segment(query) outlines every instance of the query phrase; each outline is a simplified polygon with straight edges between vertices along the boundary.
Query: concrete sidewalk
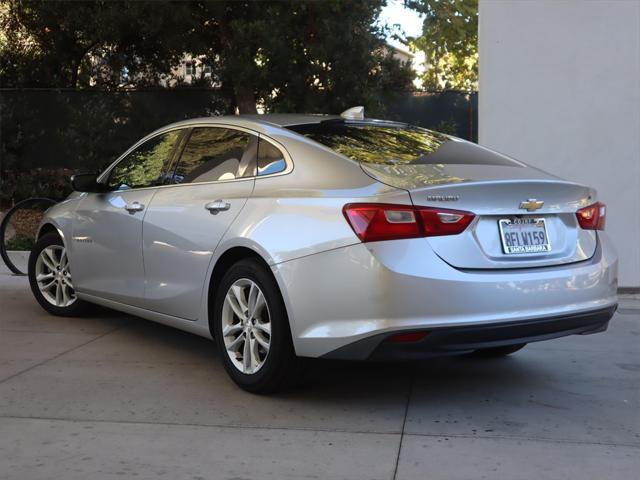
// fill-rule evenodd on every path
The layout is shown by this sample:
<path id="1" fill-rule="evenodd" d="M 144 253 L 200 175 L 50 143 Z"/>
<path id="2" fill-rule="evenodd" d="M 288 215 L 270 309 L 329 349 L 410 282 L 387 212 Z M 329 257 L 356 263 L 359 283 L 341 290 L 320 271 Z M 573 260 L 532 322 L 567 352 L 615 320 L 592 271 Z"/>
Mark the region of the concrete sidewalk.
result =
<path id="1" fill-rule="evenodd" d="M 0 479 L 93 479 L 124 478 L 149 479 L 431 479 L 632 479 L 640 472 L 640 300 L 626 300 L 605 334 L 572 337 L 531 345 L 512 357 L 499 360 L 480 360 L 467 357 L 438 359 L 413 366 L 313 362 L 300 389 L 284 395 L 260 398 L 237 389 L 225 376 L 213 342 L 145 321 L 103 309 L 89 318 L 70 319 L 47 316 L 31 297 L 26 279 L 0 271 Z"/>

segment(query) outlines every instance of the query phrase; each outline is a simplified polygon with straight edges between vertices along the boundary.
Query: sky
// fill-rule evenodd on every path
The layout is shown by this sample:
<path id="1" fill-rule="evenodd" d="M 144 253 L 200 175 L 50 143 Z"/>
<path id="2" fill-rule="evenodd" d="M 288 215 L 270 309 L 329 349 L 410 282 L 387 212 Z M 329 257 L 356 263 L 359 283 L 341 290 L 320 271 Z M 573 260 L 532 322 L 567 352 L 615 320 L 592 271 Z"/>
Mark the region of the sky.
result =
<path id="1" fill-rule="evenodd" d="M 380 17 L 380 22 L 385 23 L 394 28 L 395 33 L 399 33 L 404 36 L 419 36 L 422 31 L 423 20 L 419 14 L 413 10 L 405 8 L 402 0 L 388 0 L 387 6 L 382 9 Z M 394 46 L 406 48 L 402 43 L 389 37 L 387 42 Z"/>
<path id="2" fill-rule="evenodd" d="M 387 6 L 382 9 L 380 15 L 379 22 L 387 24 L 393 30 L 387 38 L 387 43 L 393 46 L 406 50 L 409 48 L 401 42 L 390 37 L 395 33 L 399 34 L 402 38 L 421 36 L 423 23 L 423 17 L 413 10 L 405 8 L 403 0 L 388 0 Z M 412 63 L 417 75 L 413 82 L 415 87 L 419 89 L 422 87 L 421 75 L 425 72 L 425 57 L 424 52 L 414 52 L 414 57 Z"/>

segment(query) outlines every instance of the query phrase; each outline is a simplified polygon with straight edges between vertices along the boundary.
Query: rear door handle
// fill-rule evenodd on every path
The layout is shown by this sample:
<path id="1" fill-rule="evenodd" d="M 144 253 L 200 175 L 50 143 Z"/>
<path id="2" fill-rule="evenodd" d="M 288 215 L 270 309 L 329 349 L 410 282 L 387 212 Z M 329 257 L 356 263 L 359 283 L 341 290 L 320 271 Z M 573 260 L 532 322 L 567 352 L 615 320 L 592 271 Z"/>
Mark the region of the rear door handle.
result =
<path id="1" fill-rule="evenodd" d="M 126 210 L 131 214 L 144 210 L 145 206 L 136 201 L 133 202 L 125 205 L 125 210 Z"/>
<path id="2" fill-rule="evenodd" d="M 222 211 L 226 211 L 230 209 L 231 205 L 230 203 L 222 200 L 215 200 L 217 201 L 210 202 L 205 205 L 205 209 L 206 209 L 212 214 L 216 214 Z"/>

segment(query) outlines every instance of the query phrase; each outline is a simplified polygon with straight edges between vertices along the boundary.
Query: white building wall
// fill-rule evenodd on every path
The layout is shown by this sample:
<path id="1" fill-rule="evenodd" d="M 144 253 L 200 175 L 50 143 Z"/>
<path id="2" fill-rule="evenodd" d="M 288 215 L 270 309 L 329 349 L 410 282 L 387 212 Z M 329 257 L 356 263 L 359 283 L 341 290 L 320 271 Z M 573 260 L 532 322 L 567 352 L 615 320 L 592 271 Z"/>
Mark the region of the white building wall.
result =
<path id="1" fill-rule="evenodd" d="M 479 45 L 479 142 L 564 178 L 593 186 L 598 190 L 600 198 L 608 205 L 607 230 L 614 240 L 620 256 L 620 287 L 640 287 L 640 0 L 480 0 Z"/>

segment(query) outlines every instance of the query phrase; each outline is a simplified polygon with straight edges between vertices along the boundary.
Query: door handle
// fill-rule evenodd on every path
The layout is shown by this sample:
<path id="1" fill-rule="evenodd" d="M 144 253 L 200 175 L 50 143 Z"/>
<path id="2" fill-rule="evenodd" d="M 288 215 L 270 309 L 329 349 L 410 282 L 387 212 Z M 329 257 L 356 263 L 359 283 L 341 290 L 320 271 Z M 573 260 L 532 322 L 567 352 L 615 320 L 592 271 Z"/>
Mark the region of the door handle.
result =
<path id="1" fill-rule="evenodd" d="M 132 202 L 134 203 L 126 204 L 124 208 L 131 214 L 144 210 L 145 206 L 136 201 Z"/>
<path id="2" fill-rule="evenodd" d="M 231 204 L 225 201 L 221 200 L 217 200 L 212 202 L 205 204 L 205 208 L 212 214 L 216 214 L 222 211 L 226 211 L 230 209 Z"/>

